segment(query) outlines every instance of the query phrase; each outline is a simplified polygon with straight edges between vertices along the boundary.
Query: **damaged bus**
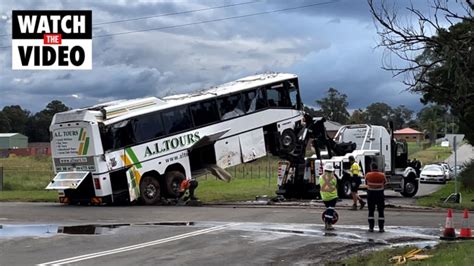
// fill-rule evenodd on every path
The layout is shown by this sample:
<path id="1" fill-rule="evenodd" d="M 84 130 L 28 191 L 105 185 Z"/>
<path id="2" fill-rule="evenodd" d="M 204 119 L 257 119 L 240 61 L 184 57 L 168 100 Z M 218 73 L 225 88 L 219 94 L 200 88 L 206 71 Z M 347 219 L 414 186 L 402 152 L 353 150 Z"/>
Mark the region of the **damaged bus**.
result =
<path id="1" fill-rule="evenodd" d="M 140 201 L 149 205 L 157 203 L 163 198 L 179 198 L 181 193 L 179 187 L 183 180 L 195 178 L 204 173 L 209 172 L 226 181 L 231 177 L 224 169 L 265 156 L 267 152 L 277 155 L 284 153 L 293 148 L 296 136 L 294 130 L 301 125 L 303 116 L 297 76 L 293 74 L 273 73 L 251 76 L 195 93 L 170 96 L 160 99 L 153 97 L 141 99 L 116 101 L 100 104 L 87 108 L 78 109 L 55 114 L 50 127 L 53 163 L 56 176 L 45 189 L 59 190 L 59 202 L 73 204 L 81 203 L 90 204 L 119 203 Z"/>

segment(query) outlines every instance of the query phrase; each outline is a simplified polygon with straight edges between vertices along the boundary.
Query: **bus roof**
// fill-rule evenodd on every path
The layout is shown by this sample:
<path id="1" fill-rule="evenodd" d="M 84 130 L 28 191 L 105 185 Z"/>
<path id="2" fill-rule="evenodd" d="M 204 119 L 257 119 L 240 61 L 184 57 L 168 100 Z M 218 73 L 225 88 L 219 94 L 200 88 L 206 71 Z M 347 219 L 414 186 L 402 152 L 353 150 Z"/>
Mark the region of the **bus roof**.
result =
<path id="1" fill-rule="evenodd" d="M 126 100 L 120 100 L 99 104 L 86 108 L 73 110 L 63 113 L 56 113 L 54 123 L 68 122 L 60 118 L 67 113 L 68 121 L 73 113 L 80 113 L 77 111 L 93 111 L 97 120 L 109 124 L 113 123 L 143 114 L 186 104 L 222 95 L 230 94 L 236 92 L 264 85 L 298 77 L 294 74 L 282 73 L 266 73 L 245 77 L 240 79 L 207 89 L 184 94 L 168 96 L 161 99 L 154 97 Z M 97 114 L 102 112 L 102 116 Z"/>

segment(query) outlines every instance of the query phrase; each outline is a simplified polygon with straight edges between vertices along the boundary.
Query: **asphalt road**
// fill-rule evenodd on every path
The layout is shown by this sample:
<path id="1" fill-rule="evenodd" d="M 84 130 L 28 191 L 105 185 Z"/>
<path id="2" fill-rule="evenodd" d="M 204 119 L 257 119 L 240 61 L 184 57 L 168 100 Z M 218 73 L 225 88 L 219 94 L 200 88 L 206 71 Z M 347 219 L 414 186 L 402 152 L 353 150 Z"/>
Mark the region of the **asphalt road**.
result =
<path id="1" fill-rule="evenodd" d="M 244 265 L 316 263 L 337 259 L 370 248 L 378 248 L 413 242 L 423 245 L 435 244 L 445 220 L 445 211 L 410 210 L 395 208 L 387 209 L 386 217 L 387 233 L 366 233 L 367 210 L 351 211 L 339 206 L 340 221 L 336 225 L 334 233 L 326 234 L 321 223 L 322 202 L 306 206 L 240 206 L 236 205 L 195 207 L 179 206 L 138 206 L 102 207 L 67 206 L 51 203 L 0 203 L 0 265 L 33 265 L 37 264 L 52 265 L 155 265 L 159 264 L 172 265 Z M 459 229 L 460 213 L 455 213 L 455 225 Z M 91 227 L 76 225 L 97 225 Z"/>
<path id="2" fill-rule="evenodd" d="M 474 147 L 468 144 L 462 144 L 457 150 L 457 155 L 456 153 L 457 160 L 457 164 L 460 165 L 464 164 L 464 163 L 474 159 Z M 449 158 L 445 160 L 450 166 L 454 166 L 455 157 L 454 152 Z"/>

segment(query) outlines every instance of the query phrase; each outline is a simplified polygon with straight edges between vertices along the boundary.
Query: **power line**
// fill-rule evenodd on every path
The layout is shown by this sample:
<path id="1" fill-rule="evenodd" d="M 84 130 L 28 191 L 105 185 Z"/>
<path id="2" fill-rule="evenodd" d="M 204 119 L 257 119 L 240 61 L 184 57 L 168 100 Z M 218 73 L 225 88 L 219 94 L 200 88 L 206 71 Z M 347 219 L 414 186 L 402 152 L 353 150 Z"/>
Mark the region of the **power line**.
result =
<path id="1" fill-rule="evenodd" d="M 140 17 L 125 19 L 105 22 L 95 23 L 93 28 L 100 28 L 95 26 L 105 25 L 133 21 L 143 20 L 153 18 L 163 17 L 177 15 L 187 14 L 199 12 L 225 8 L 238 6 L 252 4 L 259 2 L 261 2 L 261 0 L 254 0 L 256 1 L 251 1 L 238 3 L 219 6 L 203 8 L 199 9 L 190 10 L 168 13 L 160 14 L 156 15 Z M 11 36 L 13 34 L 0 34 L 0 38 L 1 37 Z"/>
<path id="2" fill-rule="evenodd" d="M 226 5 L 211 7 L 199 9 L 184 11 L 168 13 L 150 16 L 147 16 L 134 18 L 119 20 L 111 21 L 107 22 L 95 23 L 96 26 L 100 25 L 104 25 L 118 23 L 133 21 L 142 20 L 161 17 L 177 15 L 193 13 L 197 12 L 206 11 L 217 9 L 220 9 L 230 7 L 245 5 L 256 3 L 262 1 L 260 0 L 255 0 L 257 1 L 253 1 L 238 3 Z"/>
<path id="3" fill-rule="evenodd" d="M 324 5 L 333 4 L 341 0 L 330 0 L 332 1 L 321 2 L 305 5 L 291 7 L 280 9 L 278 9 L 253 13 L 242 15 L 226 17 L 217 19 L 207 20 L 189 23 L 176 25 L 145 29 L 129 31 L 120 32 L 108 34 L 93 36 L 93 38 L 101 38 L 122 35 L 130 34 L 134 33 L 170 29 L 189 26 L 209 23 L 229 20 L 242 18 L 263 15 L 280 12 L 300 9 L 317 6 Z M 1 46 L 0 49 L 8 48 L 12 46 Z"/>
<path id="4" fill-rule="evenodd" d="M 167 29 L 176 28 L 194 25 L 204 24 L 209 23 L 229 20 L 242 18 L 268 14 L 286 11 L 293 10 L 322 5 L 332 4 L 341 1 L 339 0 L 331 0 L 333 1 L 322 2 L 305 5 L 286 8 L 260 12 L 253 13 L 242 15 L 228 17 L 216 19 L 200 21 L 196 22 L 189 23 L 176 25 L 145 29 L 121 32 L 94 36 L 94 38 L 100 38 L 120 35 L 124 35 L 134 33 L 151 31 Z"/>

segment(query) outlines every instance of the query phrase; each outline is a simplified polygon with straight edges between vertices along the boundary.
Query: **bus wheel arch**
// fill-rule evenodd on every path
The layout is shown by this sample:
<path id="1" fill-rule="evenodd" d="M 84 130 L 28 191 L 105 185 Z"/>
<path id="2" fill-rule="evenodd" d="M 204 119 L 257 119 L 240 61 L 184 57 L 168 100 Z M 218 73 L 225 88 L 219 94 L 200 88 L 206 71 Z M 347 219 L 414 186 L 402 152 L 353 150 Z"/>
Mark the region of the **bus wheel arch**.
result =
<path id="1" fill-rule="evenodd" d="M 154 171 L 152 171 L 145 173 L 141 178 L 139 188 L 140 186 L 140 198 L 143 203 L 147 205 L 153 205 L 158 203 L 161 199 L 161 186 L 158 173 Z"/>
<path id="2" fill-rule="evenodd" d="M 179 192 L 179 189 L 182 181 L 186 179 L 184 167 L 181 164 L 177 163 L 172 165 L 171 165 L 166 168 L 164 176 L 164 187 L 165 193 L 168 197 L 173 198 L 179 198 L 183 196 L 183 192 Z"/>

